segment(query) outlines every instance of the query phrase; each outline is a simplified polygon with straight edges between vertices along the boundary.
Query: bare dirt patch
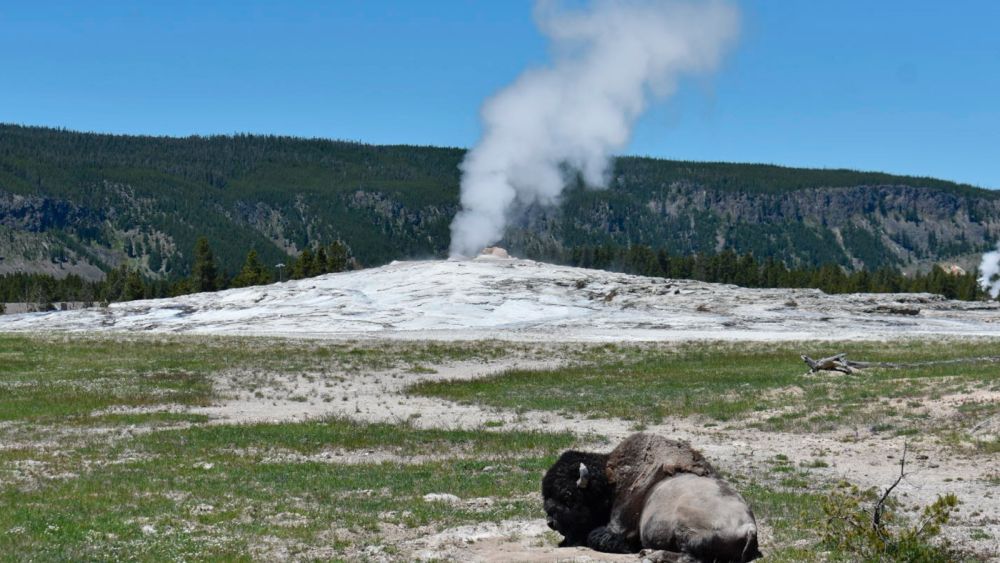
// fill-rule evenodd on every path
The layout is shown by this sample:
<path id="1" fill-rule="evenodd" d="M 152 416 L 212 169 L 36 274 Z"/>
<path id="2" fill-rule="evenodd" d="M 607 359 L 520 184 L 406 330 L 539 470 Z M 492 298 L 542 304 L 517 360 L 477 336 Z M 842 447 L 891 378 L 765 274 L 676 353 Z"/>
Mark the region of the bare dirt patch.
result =
<path id="1" fill-rule="evenodd" d="M 563 562 L 582 563 L 596 561 L 638 561 L 634 554 L 607 554 L 580 547 L 572 548 L 557 548 L 558 537 L 548 530 L 543 521 L 504 521 L 497 523 L 486 523 L 452 528 L 405 544 L 415 558 L 423 560 L 440 559 L 494 563 L 515 561 L 529 563 L 548 563 Z"/>
<path id="2" fill-rule="evenodd" d="M 406 395 L 403 391 L 406 387 L 417 382 L 488 377 L 512 369 L 549 369 L 563 364 L 558 360 L 535 360 L 519 358 L 505 358 L 488 362 L 463 362 L 434 367 L 433 372 L 415 372 L 407 368 L 368 372 L 361 371 L 338 374 L 317 373 L 293 374 L 270 372 L 249 372 L 234 370 L 216 376 L 216 387 L 223 399 L 212 406 L 189 408 L 186 412 L 209 415 L 215 423 L 290 422 L 337 416 L 365 422 L 397 423 L 407 421 L 424 428 L 475 428 L 488 422 L 497 423 L 515 419 L 516 415 L 499 410 L 489 413 L 480 407 L 460 405 L 446 400 Z"/>
<path id="3" fill-rule="evenodd" d="M 1000 553 L 1000 522 L 995 509 L 1000 493 L 991 465 L 978 456 L 958 455 L 953 449 L 934 440 L 847 433 L 807 434 L 760 431 L 740 425 L 714 426 L 694 417 L 669 419 L 646 430 L 689 441 L 700 449 L 723 471 L 735 474 L 765 476 L 772 470 L 775 457 L 782 457 L 795 467 L 808 467 L 810 481 L 823 485 L 846 479 L 862 487 L 885 488 L 897 473 L 904 440 L 911 441 L 906 478 L 896 490 L 905 509 L 930 504 L 940 494 L 955 493 L 962 503 L 960 511 L 944 534 L 956 544 L 980 554 Z M 335 374 L 225 373 L 218 380 L 225 399 L 214 406 L 189 408 L 186 412 L 206 414 L 219 423 L 302 421 L 334 415 L 366 422 L 406 422 L 424 428 L 569 431 L 594 442 L 593 449 L 605 449 L 636 430 L 634 422 L 536 411 L 517 412 L 404 394 L 407 386 L 421 381 L 481 378 L 508 370 L 550 368 L 571 360 L 564 357 L 542 361 L 513 357 L 487 362 L 466 362 L 435 366 L 432 373 L 416 373 L 403 369 Z M 514 521 L 465 526 L 413 539 L 412 530 L 404 534 L 383 533 L 383 540 L 393 546 L 391 555 L 369 545 L 368 552 L 356 554 L 361 559 L 445 559 L 469 561 L 556 561 L 635 560 L 634 556 L 607 556 L 587 550 L 556 549 L 541 518 L 529 521 Z M 392 452 L 374 450 L 362 452 L 325 452 L 307 456 L 281 455 L 279 459 L 344 463 L 414 459 Z M 940 416 L 953 415 L 957 406 L 969 401 L 996 401 L 996 391 L 975 390 L 923 401 L 927 409 Z M 765 514 L 760 517 L 762 546 L 766 553 L 772 534 Z"/>

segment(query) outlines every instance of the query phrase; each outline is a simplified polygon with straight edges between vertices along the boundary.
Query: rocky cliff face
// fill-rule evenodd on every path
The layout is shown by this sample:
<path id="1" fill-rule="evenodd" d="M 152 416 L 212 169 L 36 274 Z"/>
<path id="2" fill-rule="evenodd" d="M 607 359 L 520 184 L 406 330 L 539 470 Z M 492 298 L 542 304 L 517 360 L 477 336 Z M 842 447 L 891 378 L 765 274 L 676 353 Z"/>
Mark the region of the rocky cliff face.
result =
<path id="1" fill-rule="evenodd" d="M 45 273 L 59 277 L 74 273 L 88 280 L 102 279 L 105 271 L 126 262 L 150 276 L 166 274 L 163 258 L 179 254 L 171 236 L 150 224 L 146 219 L 154 214 L 153 202 L 138 200 L 128 185 L 106 183 L 93 191 L 106 194 L 105 200 L 98 205 L 83 204 L 64 198 L 36 195 L 27 196 L 0 191 L 0 273 L 21 272 Z"/>

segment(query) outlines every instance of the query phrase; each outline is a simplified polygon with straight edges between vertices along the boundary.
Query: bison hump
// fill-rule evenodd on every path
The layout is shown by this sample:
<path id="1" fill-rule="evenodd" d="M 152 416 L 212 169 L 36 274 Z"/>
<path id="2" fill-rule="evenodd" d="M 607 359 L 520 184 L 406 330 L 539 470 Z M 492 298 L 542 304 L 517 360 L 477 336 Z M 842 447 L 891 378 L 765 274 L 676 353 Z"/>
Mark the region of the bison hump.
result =
<path id="1" fill-rule="evenodd" d="M 677 474 L 686 473 L 708 477 L 718 477 L 717 472 L 703 456 L 686 442 L 647 433 L 637 433 L 628 437 L 609 454 L 606 471 L 609 483 L 616 489 L 615 512 L 625 529 L 638 530 L 638 520 L 648 495 L 658 483 Z"/>
<path id="2" fill-rule="evenodd" d="M 686 442 L 648 433 L 637 433 L 626 438 L 609 456 L 607 464 L 607 473 L 617 486 L 629 487 L 641 477 L 658 476 L 658 480 L 680 473 L 690 473 L 703 476 L 717 476 L 715 470 L 703 455 Z"/>

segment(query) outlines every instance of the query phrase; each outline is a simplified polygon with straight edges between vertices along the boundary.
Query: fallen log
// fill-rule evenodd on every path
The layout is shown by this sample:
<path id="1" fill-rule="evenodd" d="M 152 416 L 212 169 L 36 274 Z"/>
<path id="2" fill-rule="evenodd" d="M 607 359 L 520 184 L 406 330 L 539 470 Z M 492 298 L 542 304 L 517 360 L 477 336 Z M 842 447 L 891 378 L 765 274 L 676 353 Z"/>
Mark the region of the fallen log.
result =
<path id="1" fill-rule="evenodd" d="M 846 353 L 842 353 L 836 355 L 815 360 L 804 354 L 800 356 L 806 364 L 810 367 L 810 373 L 814 373 L 818 371 L 837 371 L 849 374 L 857 371 L 852 368 L 846 358 Z"/>
<path id="2" fill-rule="evenodd" d="M 991 356 L 942 360 L 908 363 L 882 362 L 869 362 L 848 360 L 846 352 L 815 360 L 804 354 L 800 356 L 810 369 L 810 373 L 815 373 L 819 371 L 835 371 L 847 374 L 852 374 L 864 369 L 873 368 L 900 369 L 905 368 L 964 363 L 990 362 L 995 363 L 1000 362 L 1000 356 Z"/>

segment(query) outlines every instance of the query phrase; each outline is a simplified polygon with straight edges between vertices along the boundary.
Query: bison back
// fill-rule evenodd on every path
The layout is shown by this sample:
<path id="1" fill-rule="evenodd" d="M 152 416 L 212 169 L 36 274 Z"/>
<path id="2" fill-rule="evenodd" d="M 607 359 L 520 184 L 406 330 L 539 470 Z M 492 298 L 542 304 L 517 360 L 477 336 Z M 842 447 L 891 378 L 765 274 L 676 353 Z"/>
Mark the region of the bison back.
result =
<path id="1" fill-rule="evenodd" d="M 666 438 L 655 434 L 637 433 L 628 437 L 609 454 L 607 465 L 608 482 L 615 487 L 615 505 L 612 510 L 612 517 L 628 535 L 638 534 L 639 520 L 648 495 L 662 481 L 679 474 L 690 474 L 716 478 L 717 472 L 703 456 L 686 442 Z"/>
<path id="2" fill-rule="evenodd" d="M 640 523 L 641 545 L 646 548 L 687 553 L 703 561 L 734 562 L 742 563 L 759 557 L 756 522 L 751 510 L 743 498 L 720 479 L 690 474 L 681 474 L 662 481 L 652 489 L 645 502 Z"/>

